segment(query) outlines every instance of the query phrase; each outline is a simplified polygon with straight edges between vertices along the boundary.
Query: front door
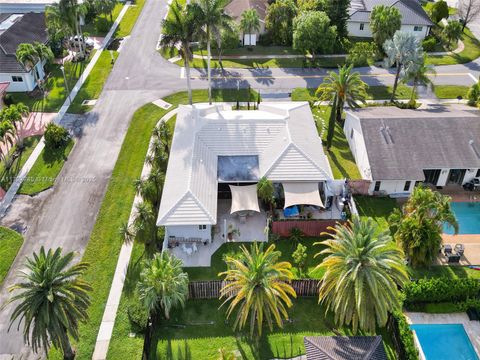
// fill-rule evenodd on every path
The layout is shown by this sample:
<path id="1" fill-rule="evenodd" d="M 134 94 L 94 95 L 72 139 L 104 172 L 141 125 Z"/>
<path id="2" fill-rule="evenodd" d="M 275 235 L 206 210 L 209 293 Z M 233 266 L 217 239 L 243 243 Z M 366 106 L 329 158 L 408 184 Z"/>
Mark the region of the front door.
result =
<path id="1" fill-rule="evenodd" d="M 447 184 L 456 184 L 461 185 L 463 184 L 463 180 L 466 172 L 466 169 L 451 169 L 449 175 Z"/>

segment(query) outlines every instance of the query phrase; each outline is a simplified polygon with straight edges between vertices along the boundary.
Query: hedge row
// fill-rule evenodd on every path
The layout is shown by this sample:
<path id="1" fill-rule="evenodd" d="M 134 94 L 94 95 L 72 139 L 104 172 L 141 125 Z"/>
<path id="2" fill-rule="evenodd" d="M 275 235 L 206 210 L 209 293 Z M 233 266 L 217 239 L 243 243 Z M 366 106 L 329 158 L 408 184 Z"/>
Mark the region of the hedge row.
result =
<path id="1" fill-rule="evenodd" d="M 419 356 L 418 351 L 415 345 L 413 333 L 406 319 L 404 314 L 400 311 L 396 311 L 392 314 L 395 319 L 397 324 L 399 336 L 403 347 L 404 353 L 404 360 L 418 360 Z"/>
<path id="2" fill-rule="evenodd" d="M 412 304 L 419 303 L 458 302 L 464 301 L 468 299 L 477 297 L 480 292 L 480 282 L 475 279 L 460 279 L 438 278 L 433 278 L 431 279 L 422 279 L 415 282 L 411 282 L 406 285 L 403 290 L 403 293 L 405 297 L 405 303 L 407 306 Z"/>

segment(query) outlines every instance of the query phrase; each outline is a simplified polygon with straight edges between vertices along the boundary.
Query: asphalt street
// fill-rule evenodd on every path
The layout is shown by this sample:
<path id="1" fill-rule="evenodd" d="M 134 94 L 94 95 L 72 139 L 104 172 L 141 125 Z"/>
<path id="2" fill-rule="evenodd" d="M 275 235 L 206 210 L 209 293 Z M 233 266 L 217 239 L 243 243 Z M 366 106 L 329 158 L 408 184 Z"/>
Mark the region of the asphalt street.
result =
<path id="1" fill-rule="evenodd" d="M 62 247 L 65 251 L 77 251 L 79 260 L 86 246 L 131 117 L 135 110 L 142 105 L 177 91 L 185 90 L 186 82 L 181 76 L 181 69 L 162 58 L 155 49 L 159 37 L 161 21 L 167 10 L 167 0 L 148 0 L 129 38 L 123 47 L 114 67 L 94 108 L 88 115 L 82 132 L 52 191 L 37 207 L 28 210 L 33 214 L 21 224 L 26 226 L 25 242 L 0 290 L 0 307 L 5 304 L 9 296 L 7 288 L 18 280 L 17 273 L 23 267 L 24 259 L 42 246 L 49 248 Z M 226 69 L 225 73 L 215 71 L 213 81 L 214 87 L 231 88 L 247 86 L 257 89 L 291 89 L 297 87 L 317 87 L 328 72 L 321 70 L 283 69 L 271 68 L 267 69 Z M 37 358 L 43 354 L 35 356 L 23 343 L 22 335 L 14 329 L 7 333 L 12 306 L 0 308 L 0 360 L 16 358 Z M 468 64 L 439 67 L 435 83 L 471 85 L 480 72 L 479 61 Z M 389 84 L 394 81 L 390 71 L 366 68 L 360 70 L 364 80 L 370 85 Z M 205 71 L 192 70 L 192 87 L 197 88 L 206 88 Z M 15 201 L 9 214 L 15 214 Z"/>

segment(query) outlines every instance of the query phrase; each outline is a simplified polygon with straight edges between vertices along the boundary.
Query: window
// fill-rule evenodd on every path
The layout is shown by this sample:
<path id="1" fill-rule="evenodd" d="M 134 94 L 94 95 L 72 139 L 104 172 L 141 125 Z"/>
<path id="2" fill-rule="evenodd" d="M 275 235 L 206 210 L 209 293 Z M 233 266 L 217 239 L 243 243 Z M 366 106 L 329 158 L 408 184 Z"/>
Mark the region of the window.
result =
<path id="1" fill-rule="evenodd" d="M 199 225 L 199 230 L 206 230 L 206 225 Z"/>
<path id="2" fill-rule="evenodd" d="M 23 82 L 23 77 L 19 76 L 12 76 L 12 81 L 15 82 Z"/>
<path id="3" fill-rule="evenodd" d="M 381 183 L 380 181 L 376 181 L 375 184 L 374 191 L 376 192 L 380 190 Z"/>
<path id="4" fill-rule="evenodd" d="M 478 169 L 476 173 L 475 177 L 480 177 L 480 169 Z"/>
<path id="5" fill-rule="evenodd" d="M 404 187 L 404 191 L 409 191 L 411 183 L 411 181 L 406 181 Z"/>
<path id="6" fill-rule="evenodd" d="M 423 27 L 421 26 L 414 26 L 414 31 L 417 32 L 424 30 L 423 29 Z"/>
<path id="7" fill-rule="evenodd" d="M 350 134 L 350 138 L 353 138 L 354 134 L 354 129 L 352 129 Z"/>
<path id="8" fill-rule="evenodd" d="M 364 23 L 360 23 L 360 26 L 359 28 L 362 32 L 364 29 Z"/>

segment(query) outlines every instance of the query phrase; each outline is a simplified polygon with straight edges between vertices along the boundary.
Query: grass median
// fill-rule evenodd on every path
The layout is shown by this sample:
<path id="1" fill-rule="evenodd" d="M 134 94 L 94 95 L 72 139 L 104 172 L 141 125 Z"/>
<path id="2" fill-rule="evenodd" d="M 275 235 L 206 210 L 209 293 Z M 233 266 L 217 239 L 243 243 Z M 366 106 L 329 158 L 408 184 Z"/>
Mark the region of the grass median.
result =
<path id="1" fill-rule="evenodd" d="M 461 39 L 464 44 L 464 50 L 457 54 L 452 53 L 447 55 L 427 55 L 427 64 L 436 65 L 446 65 L 461 64 L 473 61 L 480 56 L 480 43 L 469 29 L 465 28 L 464 32 Z"/>
<path id="2" fill-rule="evenodd" d="M 18 193 L 28 195 L 34 195 L 53 186 L 55 181 L 70 153 L 74 145 L 74 140 L 70 139 L 65 145 L 54 149 L 45 147 L 29 172 L 26 178 L 19 189 Z"/>
<path id="3" fill-rule="evenodd" d="M 2 284 L 19 250 L 23 243 L 23 238 L 20 234 L 13 230 L 4 227 L 0 227 L 0 285 Z"/>

